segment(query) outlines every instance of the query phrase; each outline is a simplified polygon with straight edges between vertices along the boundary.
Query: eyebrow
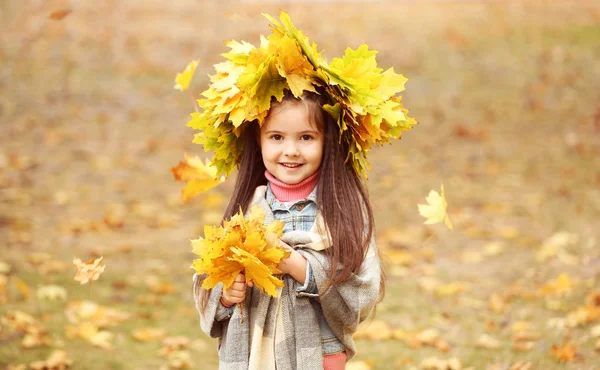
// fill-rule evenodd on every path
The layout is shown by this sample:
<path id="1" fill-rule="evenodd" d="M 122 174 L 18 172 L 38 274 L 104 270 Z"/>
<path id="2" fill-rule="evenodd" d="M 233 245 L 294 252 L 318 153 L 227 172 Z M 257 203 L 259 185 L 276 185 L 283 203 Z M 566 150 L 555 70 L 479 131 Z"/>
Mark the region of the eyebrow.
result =
<path id="1" fill-rule="evenodd" d="M 319 132 L 315 130 L 305 130 L 297 133 L 300 134 L 309 134 L 307 133 L 314 134 L 319 134 Z M 267 134 L 281 134 L 286 132 L 275 130 L 270 130 L 264 133 Z"/>

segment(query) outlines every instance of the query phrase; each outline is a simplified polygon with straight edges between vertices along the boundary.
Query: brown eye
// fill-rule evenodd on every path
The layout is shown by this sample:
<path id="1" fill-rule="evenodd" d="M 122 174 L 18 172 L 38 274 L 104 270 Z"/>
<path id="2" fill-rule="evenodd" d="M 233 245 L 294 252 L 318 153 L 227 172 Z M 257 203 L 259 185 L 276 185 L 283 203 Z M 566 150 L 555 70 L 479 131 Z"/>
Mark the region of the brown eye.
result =
<path id="1" fill-rule="evenodd" d="M 300 138 L 303 140 L 311 140 L 314 138 L 310 135 L 304 135 Z"/>
<path id="2" fill-rule="evenodd" d="M 276 135 L 272 135 L 271 138 L 271 139 L 276 140 L 282 140 L 282 136 L 278 134 L 274 134 Z"/>

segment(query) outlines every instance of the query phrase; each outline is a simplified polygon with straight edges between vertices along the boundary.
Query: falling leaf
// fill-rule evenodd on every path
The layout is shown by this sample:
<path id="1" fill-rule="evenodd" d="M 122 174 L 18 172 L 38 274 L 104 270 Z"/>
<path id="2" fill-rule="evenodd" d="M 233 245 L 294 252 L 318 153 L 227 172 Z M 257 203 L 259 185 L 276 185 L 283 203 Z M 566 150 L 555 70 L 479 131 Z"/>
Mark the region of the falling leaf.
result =
<path id="1" fill-rule="evenodd" d="M 175 78 L 175 84 L 174 88 L 178 90 L 183 91 L 187 89 L 192 79 L 199 62 L 199 60 L 195 60 L 190 62 L 182 73 L 178 73 Z"/>
<path id="2" fill-rule="evenodd" d="M 572 362 L 576 358 L 577 354 L 577 350 L 575 346 L 567 340 L 561 345 L 553 345 L 550 351 L 550 355 L 560 362 Z"/>
<path id="3" fill-rule="evenodd" d="M 59 21 L 63 19 L 71 13 L 72 13 L 72 10 L 68 9 L 62 9 L 64 10 L 60 10 L 52 12 L 48 17 L 49 18 L 56 21 Z"/>
<path id="4" fill-rule="evenodd" d="M 36 293 L 38 300 L 43 301 L 54 301 L 59 300 L 64 301 L 67 297 L 67 292 L 65 288 L 57 285 L 44 285 L 46 286 L 41 286 L 37 289 L 37 293 Z"/>
<path id="5" fill-rule="evenodd" d="M 442 183 L 441 188 L 441 195 L 432 189 L 426 198 L 428 205 L 420 204 L 418 206 L 420 215 L 426 218 L 425 224 L 433 224 L 443 222 L 450 230 L 454 229 L 452 225 L 446 211 L 447 207 L 447 202 L 445 198 L 444 187 Z"/>
<path id="6" fill-rule="evenodd" d="M 219 178 L 217 175 L 217 168 L 210 166 L 210 161 L 207 159 L 204 164 L 198 156 L 192 157 L 185 153 L 186 162 L 180 162 L 178 166 L 171 169 L 171 171 L 177 181 L 186 182 L 188 183 L 181 192 L 181 202 L 186 203 L 192 198 L 211 189 L 224 181 L 223 177 Z"/>
<path id="7" fill-rule="evenodd" d="M 77 270 L 77 273 L 74 280 L 79 281 L 81 285 L 88 283 L 90 281 L 96 280 L 99 278 L 100 274 L 104 272 L 105 266 L 103 263 L 103 257 L 96 258 L 98 259 L 88 261 L 87 263 L 83 263 L 79 258 L 74 258 L 73 263 Z"/>

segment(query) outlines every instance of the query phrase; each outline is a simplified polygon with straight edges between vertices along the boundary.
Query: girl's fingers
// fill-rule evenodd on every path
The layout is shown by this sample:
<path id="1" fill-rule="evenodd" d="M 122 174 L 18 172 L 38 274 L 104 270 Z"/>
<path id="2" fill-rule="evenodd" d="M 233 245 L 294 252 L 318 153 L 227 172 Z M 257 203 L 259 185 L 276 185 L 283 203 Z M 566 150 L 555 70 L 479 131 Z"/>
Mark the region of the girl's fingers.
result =
<path id="1" fill-rule="evenodd" d="M 236 282 L 234 283 L 233 283 L 230 289 L 233 289 L 237 291 L 245 291 L 246 287 L 246 283 L 244 282 Z"/>
<path id="2" fill-rule="evenodd" d="M 246 283 L 248 287 L 253 287 L 254 283 L 253 281 L 250 281 Z"/>
<path id="3" fill-rule="evenodd" d="M 239 273 L 235 279 L 235 282 L 245 282 L 245 275 L 243 273 L 240 273 L 240 275 Z"/>

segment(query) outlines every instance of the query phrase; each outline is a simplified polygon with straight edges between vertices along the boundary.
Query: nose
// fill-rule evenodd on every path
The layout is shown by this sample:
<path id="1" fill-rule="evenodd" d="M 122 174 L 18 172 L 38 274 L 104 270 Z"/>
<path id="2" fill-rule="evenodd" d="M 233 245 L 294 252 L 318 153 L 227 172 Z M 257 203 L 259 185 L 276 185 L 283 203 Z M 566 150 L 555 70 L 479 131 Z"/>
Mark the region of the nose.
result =
<path id="1" fill-rule="evenodd" d="M 287 143 L 286 144 L 283 153 L 286 156 L 290 156 L 295 157 L 293 156 L 298 156 L 299 154 L 298 148 L 296 142 L 292 140 L 291 140 Z"/>

